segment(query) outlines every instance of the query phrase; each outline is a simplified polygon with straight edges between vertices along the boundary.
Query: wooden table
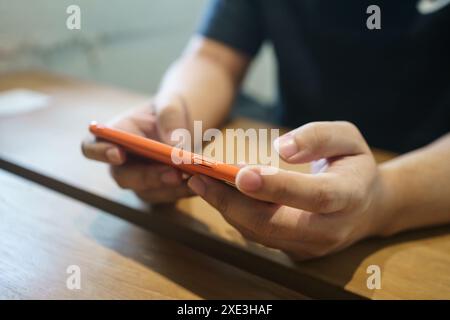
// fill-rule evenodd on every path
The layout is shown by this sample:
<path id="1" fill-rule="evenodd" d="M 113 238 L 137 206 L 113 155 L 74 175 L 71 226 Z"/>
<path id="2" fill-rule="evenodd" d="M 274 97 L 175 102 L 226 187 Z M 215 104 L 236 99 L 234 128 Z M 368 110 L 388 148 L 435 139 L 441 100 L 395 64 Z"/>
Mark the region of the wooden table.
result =
<path id="1" fill-rule="evenodd" d="M 276 297 L 286 297 L 294 294 L 292 290 L 313 298 L 371 298 L 375 299 L 418 298 L 450 298 L 450 227 L 444 227 L 406 233 L 389 239 L 375 239 L 364 241 L 338 254 L 304 263 L 294 263 L 281 252 L 267 248 L 243 239 L 236 230 L 225 222 L 219 213 L 198 197 L 179 201 L 176 206 L 162 206 L 149 209 L 134 197 L 132 193 L 119 189 L 108 176 L 104 165 L 83 159 L 79 147 L 89 121 L 93 118 L 103 122 L 122 111 L 145 102 L 149 97 L 113 88 L 38 72 L 26 72 L 0 77 L 0 91 L 21 87 L 49 94 L 51 98 L 47 108 L 21 115 L 0 118 L 0 166 L 18 174 L 117 216 L 141 227 L 137 228 L 115 218 L 108 218 L 134 229 L 150 242 L 157 238 L 184 244 L 183 250 L 195 251 L 202 259 L 219 260 L 224 268 L 233 266 L 245 271 L 245 278 L 252 274 L 260 277 L 262 285 L 281 287 L 273 283 L 292 289 L 285 291 L 272 291 Z M 382 272 L 382 290 L 369 290 L 366 285 L 368 265 L 379 265 Z M 226 127 L 258 128 L 271 126 L 246 119 L 235 119 Z M 139 250 L 129 248 L 132 237 L 111 233 L 111 241 L 120 245 L 123 250 Z M 106 222 L 91 226 L 91 230 L 102 229 L 102 233 L 116 229 Z M 383 161 L 394 156 L 386 152 L 374 151 L 378 161 Z M 308 170 L 305 166 L 288 166 L 282 166 L 295 170 Z M 101 258 L 91 255 L 91 264 L 101 263 Z M 107 246 L 102 242 L 94 244 L 98 250 L 104 250 Z M 152 264 L 143 264 L 142 273 L 152 269 Z M 45 245 L 49 247 L 62 245 L 55 240 Z M 3 259 L 4 254 L 0 249 L 0 265 L 9 259 Z M 216 296 L 229 297 L 226 293 L 218 291 Z M 129 275 L 120 278 L 125 284 Z M 197 261 L 192 261 L 192 269 L 196 267 Z M 53 215 L 62 213 L 54 208 Z M 239 292 L 239 286 L 229 290 Z M 115 278 L 122 272 L 118 267 Z M 140 246 L 147 241 L 137 240 Z M 45 230 L 45 223 L 38 227 Z M 184 278 L 181 271 L 178 278 Z M 200 297 L 211 297 L 199 294 Z"/>
<path id="2" fill-rule="evenodd" d="M 0 170 L 0 233 L 1 237 L 0 258 L 0 298 L 41 299 L 195 299 L 203 298 L 212 299 L 303 299 L 302 295 L 209 257 L 174 241 L 163 238 L 110 215 L 15 176 Z M 66 285 L 68 276 L 67 269 L 71 265 L 79 266 L 81 273 L 81 290 L 69 290 Z"/>

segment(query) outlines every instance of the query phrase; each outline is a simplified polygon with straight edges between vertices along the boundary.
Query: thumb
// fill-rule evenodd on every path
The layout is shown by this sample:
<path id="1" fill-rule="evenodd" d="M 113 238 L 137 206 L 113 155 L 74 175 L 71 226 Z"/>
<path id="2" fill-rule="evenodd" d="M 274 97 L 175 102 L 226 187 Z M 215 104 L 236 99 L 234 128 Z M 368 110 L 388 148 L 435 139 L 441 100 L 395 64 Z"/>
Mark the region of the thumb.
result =
<path id="1" fill-rule="evenodd" d="M 334 121 L 330 122 L 313 122 L 302 126 L 280 137 L 274 141 L 274 147 L 283 159 L 290 163 L 304 163 L 309 162 L 323 158 L 328 158 L 346 155 L 356 155 L 366 153 L 370 153 L 370 149 L 356 126 L 349 122 L 341 121 Z"/>
<path id="2" fill-rule="evenodd" d="M 184 99 L 180 96 L 173 96 L 169 97 L 158 97 L 154 99 L 153 106 L 157 121 L 157 128 L 160 139 L 165 143 L 172 145 L 179 143 L 180 141 L 172 139 L 173 132 L 178 129 L 188 129 L 189 117 Z"/>

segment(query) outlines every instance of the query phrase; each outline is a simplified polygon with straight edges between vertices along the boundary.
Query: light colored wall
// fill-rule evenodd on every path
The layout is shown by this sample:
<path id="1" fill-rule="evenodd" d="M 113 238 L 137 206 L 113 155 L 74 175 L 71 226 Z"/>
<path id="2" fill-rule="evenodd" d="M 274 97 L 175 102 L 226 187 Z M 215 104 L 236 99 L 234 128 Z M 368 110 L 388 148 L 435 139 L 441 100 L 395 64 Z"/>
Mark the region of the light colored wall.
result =
<path id="1" fill-rule="evenodd" d="M 195 29 L 207 0 L 46 0 L 0 0 L 0 72 L 31 68 L 41 68 L 78 77 L 116 85 L 148 93 L 154 92 L 165 69 L 178 55 Z M 270 48 L 265 48 L 254 65 L 245 83 L 245 90 L 265 102 L 270 101 L 274 95 L 273 79 L 274 71 Z M 78 4 L 81 9 L 81 30 L 67 30 L 66 25 L 67 14 L 65 9 L 72 4 Z"/>

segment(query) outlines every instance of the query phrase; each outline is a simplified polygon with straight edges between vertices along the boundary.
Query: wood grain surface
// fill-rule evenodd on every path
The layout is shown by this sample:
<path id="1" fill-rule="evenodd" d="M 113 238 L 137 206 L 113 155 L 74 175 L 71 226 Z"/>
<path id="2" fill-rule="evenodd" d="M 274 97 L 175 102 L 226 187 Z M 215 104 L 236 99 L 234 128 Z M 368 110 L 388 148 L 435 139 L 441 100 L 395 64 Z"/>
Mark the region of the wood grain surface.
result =
<path id="1" fill-rule="evenodd" d="M 361 242 L 342 252 L 331 256 L 302 263 L 295 263 L 281 252 L 267 248 L 246 240 L 232 227 L 225 222 L 218 212 L 197 197 L 179 201 L 176 207 L 165 207 L 149 208 L 128 191 L 121 190 L 109 179 L 106 166 L 83 158 L 80 152 L 80 142 L 86 133 L 87 124 L 93 119 L 104 121 L 125 110 L 148 101 L 148 97 L 119 89 L 38 72 L 26 72 L 0 77 L 0 91 L 21 87 L 49 94 L 52 98 L 47 108 L 21 115 L 0 118 L 0 155 L 36 171 L 53 177 L 92 193 L 138 210 L 164 215 L 168 223 L 175 223 L 205 236 L 220 240 L 228 249 L 239 248 L 239 254 L 235 255 L 215 250 L 214 256 L 313 297 L 337 298 L 342 297 L 360 297 L 378 299 L 419 299 L 450 298 L 450 230 L 449 226 L 405 233 L 389 239 L 372 239 Z M 367 267 L 374 264 L 380 266 L 382 273 L 382 288 L 378 290 L 369 290 L 366 285 Z M 234 119 L 226 127 L 243 128 L 269 128 L 269 125 L 245 119 Z M 377 161 L 384 161 L 393 157 L 390 153 L 374 150 Z M 308 170 L 308 166 L 289 166 L 282 164 L 286 168 L 302 171 Z M 198 243 L 199 250 L 204 252 L 205 243 Z M 249 256 L 242 256 L 241 251 L 248 252 Z M 268 264 L 260 264 L 261 258 Z"/>
<path id="2" fill-rule="evenodd" d="M 100 211 L 0 170 L 0 299 L 270 299 L 303 299 L 302 295 L 216 260 L 173 241 L 161 237 Z M 73 265 L 80 267 L 81 275 L 81 290 L 68 290 L 66 283 L 68 277 L 67 268 Z"/>

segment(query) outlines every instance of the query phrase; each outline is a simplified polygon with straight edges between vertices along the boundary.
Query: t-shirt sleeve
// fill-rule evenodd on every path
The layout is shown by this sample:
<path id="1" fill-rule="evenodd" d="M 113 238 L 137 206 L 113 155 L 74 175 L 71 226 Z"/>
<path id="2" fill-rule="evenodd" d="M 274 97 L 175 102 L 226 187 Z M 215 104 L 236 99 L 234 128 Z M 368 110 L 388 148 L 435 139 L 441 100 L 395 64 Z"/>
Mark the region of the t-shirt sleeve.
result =
<path id="1" fill-rule="evenodd" d="M 253 57 L 258 51 L 264 39 L 259 7 L 257 1 L 251 0 L 210 0 L 207 9 L 199 26 L 198 33 L 207 38 L 221 42 L 233 48 L 243 52 Z"/>

